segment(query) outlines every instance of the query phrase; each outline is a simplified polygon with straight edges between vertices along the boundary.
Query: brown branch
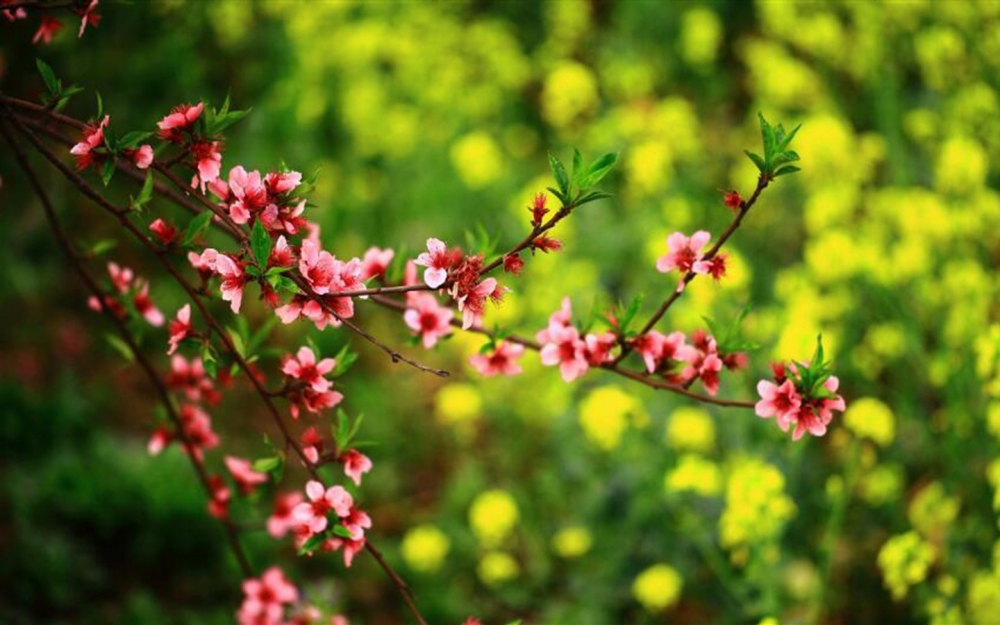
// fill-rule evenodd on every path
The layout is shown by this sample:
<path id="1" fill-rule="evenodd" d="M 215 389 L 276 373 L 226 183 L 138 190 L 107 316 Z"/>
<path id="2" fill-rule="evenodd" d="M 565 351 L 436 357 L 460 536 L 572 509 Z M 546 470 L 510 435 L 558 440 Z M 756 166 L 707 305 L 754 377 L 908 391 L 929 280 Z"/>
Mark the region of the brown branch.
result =
<path id="1" fill-rule="evenodd" d="M 63 249 L 81 280 L 99 303 L 101 310 L 115 325 L 118 332 L 129 348 L 133 356 L 153 385 L 185 449 L 200 483 L 210 501 L 214 499 L 212 487 L 203 464 L 196 458 L 194 446 L 188 437 L 167 388 L 153 366 L 137 344 L 124 322 L 108 309 L 102 290 L 87 272 L 68 238 L 60 225 L 53 206 L 41 182 L 30 165 L 24 152 L 14 140 L 4 123 L 0 120 L 0 132 L 14 151 L 15 157 L 41 202 L 48 221 L 58 244 Z M 253 570 L 239 540 L 238 531 L 229 517 L 220 520 L 244 578 L 254 577 Z"/>

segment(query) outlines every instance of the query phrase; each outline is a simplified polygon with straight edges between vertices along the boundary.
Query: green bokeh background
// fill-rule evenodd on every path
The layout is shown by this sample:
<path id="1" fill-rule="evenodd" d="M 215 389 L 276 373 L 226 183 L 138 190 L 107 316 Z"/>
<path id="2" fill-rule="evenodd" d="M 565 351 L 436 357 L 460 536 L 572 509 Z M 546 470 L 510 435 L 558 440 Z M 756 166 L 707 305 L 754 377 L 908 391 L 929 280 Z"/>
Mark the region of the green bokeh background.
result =
<path id="1" fill-rule="evenodd" d="M 409 354 L 454 373 L 445 381 L 402 367 L 354 340 L 362 359 L 339 383 L 351 415 L 361 413 L 375 466 L 357 497 L 375 520 L 371 535 L 411 586 L 430 623 L 457 623 L 470 614 L 496 624 L 523 617 L 526 623 L 991 622 L 1000 612 L 1000 494 L 1000 312 L 997 308 L 1000 202 L 995 186 L 1000 148 L 1000 4 L 989 2 L 331 2 L 155 1 L 102 5 L 104 21 L 78 41 L 71 22 L 52 46 L 32 47 L 34 21 L 0 25 L 0 90 L 19 97 L 38 98 L 37 55 L 65 80 L 86 87 L 67 112 L 88 119 L 98 90 L 116 130 L 148 129 L 177 103 L 224 100 L 254 111 L 227 135 L 223 167 L 320 169 L 312 209 L 327 248 L 346 258 L 377 244 L 412 258 L 430 235 L 459 244 L 480 224 L 507 246 L 524 235 L 530 196 L 550 185 L 545 154 L 620 152 L 620 165 L 604 184 L 615 198 L 586 206 L 557 230 L 566 252 L 531 259 L 504 306 L 486 320 L 531 336 L 566 295 L 583 320 L 642 292 L 647 316 L 675 283 L 653 269 L 671 231 L 722 230 L 730 218 L 717 189 L 753 190 L 754 169 L 741 150 L 758 146 L 757 112 L 802 129 L 796 140 L 804 171 L 773 184 L 732 242 L 730 276 L 720 284 L 697 280 L 660 326 L 690 332 L 704 325 L 703 315 L 728 322 L 748 303 L 747 336 L 760 344 L 748 373 L 723 380 L 722 396 L 750 399 L 771 358 L 808 358 L 821 331 L 851 410 L 824 438 L 794 442 L 748 411 L 706 408 L 596 372 L 569 386 L 530 354 L 518 379 L 481 379 L 465 363 L 483 339 L 457 335 L 433 352 L 406 346 Z M 239 574 L 185 459 L 177 449 L 149 458 L 144 447 L 157 415 L 148 382 L 105 343 L 109 325 L 85 308 L 85 296 L 55 244 L 5 145 L 0 152 L 0 348 L 0 621 L 14 623 L 230 623 L 241 599 Z M 345 570 L 336 554 L 303 559 L 261 531 L 267 497 L 234 507 L 256 565 L 279 563 L 313 603 L 362 623 L 396 623 L 407 618 L 390 584 L 367 556 Z M 212 414 L 227 453 L 263 457 L 269 418 L 242 384 Z M 45 170 L 58 210 L 82 242 L 119 236 L 111 221 Z M 143 252 L 124 240 L 108 255 L 153 279 L 152 296 L 169 315 L 184 301 Z M 392 343 L 406 345 L 406 328 L 393 314 L 361 303 L 357 319 Z M 291 351 L 305 340 L 305 326 L 278 329 L 273 344 Z M 323 352 L 333 354 L 350 336 L 309 331 Z M 254 326 L 268 314 L 249 292 L 244 310 Z M 149 332 L 145 343 L 164 368 L 163 335 Z M 169 206 L 154 202 L 149 213 L 184 220 Z M 305 476 L 290 467 L 283 488 L 298 488 Z M 222 451 L 207 459 L 219 471 Z"/>

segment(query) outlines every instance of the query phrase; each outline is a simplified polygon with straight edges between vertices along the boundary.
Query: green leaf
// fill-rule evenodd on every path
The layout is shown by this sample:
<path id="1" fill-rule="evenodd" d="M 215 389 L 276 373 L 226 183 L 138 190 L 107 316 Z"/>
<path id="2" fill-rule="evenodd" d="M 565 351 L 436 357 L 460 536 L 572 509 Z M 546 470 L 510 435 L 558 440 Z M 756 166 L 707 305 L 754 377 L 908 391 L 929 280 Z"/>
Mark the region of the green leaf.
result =
<path id="1" fill-rule="evenodd" d="M 334 525 L 332 529 L 333 534 L 340 537 L 347 538 L 351 538 L 352 536 L 351 532 L 344 526 L 339 523 Z"/>
<path id="2" fill-rule="evenodd" d="M 240 332 L 231 328 L 227 328 L 227 332 L 230 338 L 236 352 L 242 357 L 246 357 L 246 347 L 244 339 Z"/>
<path id="3" fill-rule="evenodd" d="M 612 194 L 600 191 L 594 191 L 577 200 L 576 205 L 578 207 L 591 202 L 612 197 Z"/>
<path id="4" fill-rule="evenodd" d="M 774 173 L 774 177 L 778 177 L 783 175 L 795 173 L 802 170 L 801 168 L 792 165 L 788 165 L 780 168 Z"/>
<path id="5" fill-rule="evenodd" d="M 131 208 L 134 210 L 141 210 L 152 198 L 154 186 L 154 180 L 152 172 L 147 170 L 143 185 L 138 196 L 131 201 Z"/>
<path id="6" fill-rule="evenodd" d="M 137 147 L 142 142 L 151 136 L 154 133 L 142 131 L 133 131 L 125 134 L 119 141 L 119 147 L 126 149 L 131 149 Z"/>
<path id="7" fill-rule="evenodd" d="M 326 539 L 326 533 L 321 533 L 319 534 L 315 534 L 305 541 L 299 550 L 299 555 L 305 555 L 312 554 L 317 549 L 322 546 Z"/>
<path id="8" fill-rule="evenodd" d="M 284 460 L 279 456 L 269 457 L 261 458 L 255 461 L 252 466 L 253 470 L 262 473 L 269 473 L 280 467 Z"/>
<path id="9" fill-rule="evenodd" d="M 103 239 L 93 245 L 90 250 L 90 254 L 95 257 L 99 256 L 117 246 L 118 241 L 114 239 Z"/>
<path id="10" fill-rule="evenodd" d="M 551 193 L 558 199 L 560 200 L 562 206 L 568 205 L 568 197 L 558 190 L 552 187 L 547 187 L 547 190 Z"/>
<path id="11" fill-rule="evenodd" d="M 103 105 L 103 100 L 99 92 L 96 92 L 97 110 L 97 119 L 100 120 L 103 116 L 104 112 Z"/>
<path id="12" fill-rule="evenodd" d="M 581 189 L 585 190 L 595 185 L 602 180 L 613 167 L 617 160 L 617 154 L 613 153 L 607 153 L 593 162 L 589 167 L 587 173 L 583 176 L 578 185 Z"/>
<path id="13" fill-rule="evenodd" d="M 251 247 L 258 266 L 263 270 L 267 267 L 267 262 L 272 246 L 272 240 L 261 220 L 257 219 L 255 222 L 251 232 L 250 241 Z"/>
<path id="14" fill-rule="evenodd" d="M 574 185 L 580 186 L 579 181 L 584 172 L 582 166 L 582 155 L 578 149 L 574 148 L 574 153 L 572 167 L 571 180 Z"/>
<path id="15" fill-rule="evenodd" d="M 181 242 L 181 247 L 188 247 L 194 242 L 195 238 L 205 230 L 209 225 L 215 214 L 207 210 L 206 211 L 194 217 L 188 224 L 185 234 Z"/>
<path id="16" fill-rule="evenodd" d="M 222 117 L 216 120 L 214 125 L 213 132 L 218 134 L 242 119 L 251 112 L 252 108 L 246 110 L 230 112 Z"/>
<path id="17" fill-rule="evenodd" d="M 51 95 L 55 97 L 60 95 L 61 90 L 59 82 L 50 66 L 40 59 L 36 59 L 36 65 L 43 80 Z"/>
<path id="18" fill-rule="evenodd" d="M 339 377 L 348 371 L 356 361 L 358 357 L 357 353 L 350 351 L 350 344 L 345 344 L 338 353 L 334 356 L 336 363 L 335 367 L 331 374 L 334 377 Z"/>
<path id="19" fill-rule="evenodd" d="M 114 157 L 109 155 L 102 168 L 102 173 L 101 175 L 104 186 L 108 186 L 115 172 L 115 166 Z"/>
<path id="20" fill-rule="evenodd" d="M 762 113 L 758 113 L 759 123 L 760 123 L 764 150 L 764 158 L 766 162 L 770 161 L 771 156 L 775 153 L 776 143 L 775 132 L 771 125 L 767 122 Z"/>
<path id="21" fill-rule="evenodd" d="M 779 142 L 778 149 L 781 151 L 786 151 L 792 140 L 795 136 L 801 127 L 801 124 L 799 124 L 787 135 Z"/>
<path id="22" fill-rule="evenodd" d="M 109 333 L 105 335 L 106 340 L 112 348 L 124 357 L 126 361 L 131 363 L 134 359 L 134 355 L 128 344 L 117 335 Z"/>
<path id="23" fill-rule="evenodd" d="M 767 169 L 764 159 L 760 156 L 754 153 L 744 150 L 745 154 L 750 158 L 757 167 L 760 173 L 762 174 L 766 173 Z"/>
<path id="24" fill-rule="evenodd" d="M 621 334 L 625 334 L 627 331 L 630 324 L 636 317 L 640 309 L 643 298 L 641 294 L 632 299 L 619 320 Z"/>
<path id="25" fill-rule="evenodd" d="M 563 200 L 568 197 L 569 193 L 570 183 L 563 165 L 553 154 L 549 153 L 548 157 L 551 170 L 559 188 L 561 191 L 561 195 L 560 199 Z"/>

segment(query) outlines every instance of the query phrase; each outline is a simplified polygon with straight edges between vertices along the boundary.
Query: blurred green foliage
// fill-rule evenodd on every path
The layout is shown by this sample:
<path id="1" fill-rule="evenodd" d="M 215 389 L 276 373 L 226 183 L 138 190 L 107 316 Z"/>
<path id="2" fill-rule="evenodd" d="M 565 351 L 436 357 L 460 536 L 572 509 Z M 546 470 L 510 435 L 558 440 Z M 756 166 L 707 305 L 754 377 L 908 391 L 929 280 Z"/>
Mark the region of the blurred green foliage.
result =
<path id="1" fill-rule="evenodd" d="M 478 380 L 463 362 L 483 341 L 460 335 L 421 359 L 456 372 L 447 382 L 394 366 L 369 349 L 343 382 L 349 411 L 368 415 L 362 428 L 376 466 L 358 497 L 374 518 L 373 538 L 410 582 L 430 622 L 459 622 L 470 613 L 491 622 L 584 623 L 651 622 L 987 622 L 1000 612 L 997 510 L 1000 506 L 1000 317 L 997 310 L 1000 202 L 995 186 L 1000 148 L 1000 4 L 982 2 L 448 2 L 163 1 L 104 6 L 105 21 L 79 41 L 67 31 L 49 48 L 32 48 L 29 26 L 0 23 L 0 75 L 5 93 L 30 97 L 42 92 L 33 57 L 40 55 L 66 80 L 100 92 L 116 129 L 148 129 L 176 103 L 225 98 L 254 111 L 229 133 L 223 167 L 320 169 L 314 209 L 326 246 L 345 258 L 378 244 L 412 257 L 429 235 L 457 244 L 480 223 L 508 244 L 528 230 L 528 199 L 550 185 L 545 154 L 620 152 L 620 166 L 601 184 L 616 197 L 589 205 L 557 230 L 567 252 L 531 259 L 505 305 L 486 319 L 531 335 L 567 294 L 582 318 L 644 292 L 646 316 L 675 285 L 652 268 L 672 230 L 720 232 L 730 218 L 717 189 L 752 190 L 756 170 L 742 149 L 759 149 L 756 113 L 801 129 L 795 141 L 803 172 L 773 183 L 731 244 L 730 276 L 720 284 L 696 280 L 661 325 L 689 332 L 704 325 L 703 314 L 726 325 L 748 302 L 747 337 L 763 347 L 750 361 L 761 378 L 771 358 L 806 358 L 822 330 L 851 409 L 826 438 L 794 443 L 749 412 L 700 407 L 595 373 L 569 386 L 529 355 L 521 378 Z M 107 326 L 89 314 L 7 152 L 0 153 L 0 304 L 9 320 L 2 336 L 0 618 L 7 622 L 227 622 L 239 603 L 238 575 L 188 467 L 176 449 L 151 460 L 142 448 L 155 412 L 146 384 L 102 342 Z M 257 533 L 247 540 L 257 563 L 279 561 L 315 600 L 365 623 L 398 622 L 403 612 L 380 571 L 364 557 L 347 572 L 336 557 L 301 558 Z M 259 458 L 267 421 L 239 387 L 214 416 L 229 451 Z M 53 195 L 76 234 L 89 243 L 115 234 L 115 227 L 53 178 Z M 361 305 L 358 317 L 381 336 L 405 342 L 399 318 Z M 156 278 L 150 260 L 124 242 L 109 254 Z M 723 380 L 724 396 L 752 397 L 755 376 Z M 165 280 L 154 280 L 153 295 L 171 313 L 182 300 Z M 314 339 L 330 355 L 348 338 L 330 330 Z M 80 118 L 95 114 L 89 91 L 68 107 Z M 281 329 L 276 344 L 297 348 L 302 327 Z M 266 510 L 245 508 L 247 523 L 260 523 Z M 248 314 L 259 323 L 266 313 L 252 302 Z M 162 350 L 162 336 L 150 336 L 150 351 Z M 150 213 L 173 214 L 154 200 Z"/>

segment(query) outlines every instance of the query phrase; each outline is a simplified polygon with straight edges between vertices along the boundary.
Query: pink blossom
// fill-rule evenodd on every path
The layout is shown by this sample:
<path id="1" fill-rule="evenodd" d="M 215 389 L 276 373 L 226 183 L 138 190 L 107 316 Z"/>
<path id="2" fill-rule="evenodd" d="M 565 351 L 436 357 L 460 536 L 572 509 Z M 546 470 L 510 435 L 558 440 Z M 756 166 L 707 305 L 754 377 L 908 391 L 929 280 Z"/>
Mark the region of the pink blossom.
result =
<path id="1" fill-rule="evenodd" d="M 224 461 L 226 466 L 244 495 L 248 495 L 260 484 L 266 483 L 269 479 L 267 475 L 253 470 L 252 463 L 248 460 L 232 456 L 226 455 Z"/>
<path id="2" fill-rule="evenodd" d="M 69 151 L 75 158 L 77 170 L 81 170 L 85 169 L 101 157 L 92 153 L 104 144 L 105 140 L 104 135 L 104 129 L 108 126 L 110 117 L 106 114 L 99 124 L 88 124 L 83 131 L 83 140 L 74 145 Z"/>
<path id="3" fill-rule="evenodd" d="M 585 345 L 584 356 L 589 365 L 594 366 L 599 366 L 614 359 L 610 352 L 617 343 L 617 336 L 612 332 L 605 332 L 600 334 L 588 333 L 584 338 Z"/>
<path id="4" fill-rule="evenodd" d="M 287 579 L 278 567 L 270 567 L 259 579 L 253 578 L 244 581 L 242 587 L 245 597 L 237 614 L 239 625 L 279 625 L 284 622 L 284 609 L 286 604 L 292 604 L 298 601 L 299 595 L 297 590 Z"/>
<path id="5" fill-rule="evenodd" d="M 264 181 L 269 190 L 275 194 L 281 194 L 289 192 L 295 189 L 301 184 L 302 174 L 293 170 L 288 172 L 271 172 L 267 174 Z"/>
<path id="6" fill-rule="evenodd" d="M 391 249 L 381 249 L 377 247 L 370 247 L 363 256 L 361 272 L 363 279 L 367 280 L 371 278 L 384 276 L 386 271 L 394 256 L 394 251 Z"/>
<path id="7" fill-rule="evenodd" d="M 161 139 L 176 143 L 183 141 L 183 136 L 182 131 L 189 131 L 200 116 L 204 108 L 204 103 L 200 101 L 197 105 L 183 104 L 176 107 L 156 125 L 159 129 L 158 134 Z"/>
<path id="8" fill-rule="evenodd" d="M 464 330 L 481 323 L 485 302 L 488 297 L 497 297 L 498 283 L 495 278 L 487 278 L 470 290 L 458 293 L 456 298 L 459 311 L 463 313 L 462 328 Z M 456 293 L 460 284 L 456 283 Z"/>
<path id="9" fill-rule="evenodd" d="M 408 298 L 408 307 L 404 313 L 404 320 L 406 324 L 416 335 L 421 337 L 424 348 L 431 348 L 443 337 L 451 334 L 452 329 L 450 324 L 454 316 L 454 312 L 450 309 L 439 305 L 436 298 L 431 293 L 414 293 L 412 297 Z"/>
<path id="10" fill-rule="evenodd" d="M 284 235 L 280 235 L 277 239 L 272 249 L 268 259 L 268 267 L 290 267 L 294 265 L 295 258 L 293 250 L 289 245 Z"/>
<path id="11" fill-rule="evenodd" d="M 170 335 L 168 340 L 169 348 L 166 355 L 172 355 L 177 349 L 181 341 L 190 336 L 191 332 L 190 316 L 191 312 L 190 304 L 185 304 L 177 313 L 174 320 L 171 321 L 169 328 Z"/>
<path id="12" fill-rule="evenodd" d="M 148 169 L 152 163 L 154 158 L 154 154 L 151 145 L 145 144 L 133 151 L 130 157 L 137 168 L 141 170 Z"/>
<path id="13" fill-rule="evenodd" d="M 694 273 L 703 274 L 708 273 L 709 267 L 703 260 L 703 249 L 712 236 L 707 231 L 699 230 L 693 234 L 690 238 L 679 232 L 672 233 L 667 239 L 668 253 L 659 259 L 656 266 L 658 271 L 666 273 L 676 269 L 683 274 L 693 271 Z"/>
<path id="14" fill-rule="evenodd" d="M 246 279 L 241 264 L 226 254 L 218 253 L 215 260 L 214 268 L 216 273 L 222 278 L 221 286 L 222 300 L 230 302 L 232 312 L 238 313 L 240 309 L 244 286 Z"/>
<path id="15" fill-rule="evenodd" d="M 589 367 L 585 356 L 586 342 L 580 338 L 578 330 L 571 326 L 550 325 L 548 329 L 538 333 L 538 340 L 544 343 L 540 351 L 541 362 L 547 366 L 559 365 L 561 375 L 565 381 L 569 382 L 585 374 Z"/>
<path id="16" fill-rule="evenodd" d="M 28 15 L 26 10 L 22 7 L 15 9 L 0 9 L 0 14 L 9 21 L 13 22 L 20 19 L 26 19 Z M 0 3 L 0 8 L 6 4 L 11 4 L 14 0 L 2 0 Z"/>
<path id="17" fill-rule="evenodd" d="M 290 411 L 293 418 L 298 419 L 301 407 L 312 413 L 317 414 L 323 410 L 332 408 L 339 404 L 343 399 L 343 395 L 339 392 L 331 390 L 320 392 L 315 391 L 312 387 L 308 386 L 307 387 L 293 391 L 288 394 L 288 398 L 291 403 L 291 407 Z"/>
<path id="18" fill-rule="evenodd" d="M 300 492 L 288 492 L 286 493 L 279 493 L 275 498 L 274 511 L 267 521 L 267 528 L 268 532 L 273 538 L 278 539 L 284 537 L 292 527 L 296 525 L 292 515 L 293 508 L 305 500 Z"/>
<path id="19" fill-rule="evenodd" d="M 791 379 L 787 379 L 779 385 L 766 380 L 759 381 L 757 387 L 758 394 L 762 398 L 755 404 L 755 413 L 762 418 L 776 417 L 779 423 L 786 423 L 796 415 L 802 403 L 802 399 Z M 783 425 L 783 429 L 787 430 L 787 425 Z"/>
<path id="20" fill-rule="evenodd" d="M 307 239 L 302 242 L 300 250 L 299 270 L 311 287 L 314 293 L 321 294 L 329 293 L 336 276 L 337 270 L 335 259 L 329 252 L 322 250 L 318 241 Z"/>
<path id="21" fill-rule="evenodd" d="M 506 341 L 498 341 L 490 352 L 485 354 L 479 353 L 470 357 L 470 363 L 480 374 L 486 377 L 491 377 L 497 375 L 513 376 L 522 373 L 522 368 L 516 361 L 523 356 L 525 349 L 523 345 Z"/>
<path id="22" fill-rule="evenodd" d="M 163 313 L 153 304 L 149 296 L 149 283 L 143 282 L 133 298 L 133 304 L 137 312 L 146 319 L 146 321 L 155 327 L 161 327 L 165 320 Z"/>
<path id="23" fill-rule="evenodd" d="M 179 354 L 174 354 L 171 359 L 171 371 L 166 378 L 169 388 L 182 390 L 190 401 L 199 401 L 203 399 L 210 403 L 216 403 L 219 398 L 212 382 L 208 377 L 200 358 L 195 358 L 189 361 Z"/>
<path id="24" fill-rule="evenodd" d="M 680 374 L 687 383 L 697 379 L 701 380 L 709 394 L 714 396 L 717 392 L 719 383 L 719 373 L 723 366 L 723 361 L 718 353 L 717 340 L 703 330 L 698 330 L 693 334 L 694 350 L 694 357 L 686 359 L 689 364 Z"/>
<path id="25" fill-rule="evenodd" d="M 120 267 L 117 263 L 109 262 L 107 266 L 108 272 L 114 287 L 118 292 L 123 294 L 128 292 L 132 288 L 132 284 L 135 276 L 131 268 L 125 267 Z"/>
<path id="26" fill-rule="evenodd" d="M 157 455 L 172 441 L 172 435 L 163 427 L 157 427 L 151 436 L 147 445 L 147 450 L 150 455 Z"/>
<path id="27" fill-rule="evenodd" d="M 196 163 L 197 173 L 192 180 L 191 188 L 200 187 L 202 193 L 206 193 L 206 185 L 218 179 L 221 168 L 222 155 L 219 151 L 219 141 L 200 141 L 191 145 L 190 149 Z"/>
<path id="28" fill-rule="evenodd" d="M 175 225 L 166 222 L 161 218 L 156 218 L 149 226 L 149 228 L 160 242 L 162 245 L 170 245 L 176 238 L 178 231 Z"/>
<path id="29" fill-rule="evenodd" d="M 40 41 L 45 44 L 50 44 L 53 36 L 63 28 L 63 24 L 59 20 L 48 15 L 43 15 L 39 26 L 32 39 L 32 43 L 36 44 Z"/>
<path id="30" fill-rule="evenodd" d="M 350 449 L 342 455 L 338 460 L 344 464 L 345 475 L 354 481 L 355 485 L 360 486 L 362 475 L 369 472 L 373 468 L 373 463 L 368 457 L 354 449 Z"/>
<path id="31" fill-rule="evenodd" d="M 452 259 L 447 250 L 446 246 L 441 240 L 434 238 L 428 238 L 427 243 L 428 252 L 420 253 L 414 264 L 426 267 L 424 278 L 426 285 L 434 289 L 440 286 L 446 281 Z"/>
<path id="32" fill-rule="evenodd" d="M 293 518 L 299 523 L 308 527 L 309 531 L 313 534 L 322 533 L 328 526 L 327 513 L 332 510 L 341 518 L 348 516 L 353 506 L 353 498 L 341 485 L 324 488 L 322 484 L 315 480 L 310 480 L 306 486 L 306 494 L 309 501 L 298 504 L 293 510 Z"/>
<path id="33" fill-rule="evenodd" d="M 98 26 L 102 16 L 96 13 L 96 9 L 99 3 L 99 0 L 92 0 L 85 10 L 75 9 L 75 10 L 81 17 L 81 23 L 77 38 L 81 38 L 84 33 L 87 26 L 91 25 L 96 28 Z"/>
<path id="34" fill-rule="evenodd" d="M 545 343 L 552 342 L 550 335 L 553 330 L 570 326 L 572 317 L 571 306 L 571 300 L 567 297 L 562 300 L 560 309 L 554 312 L 549 318 L 548 327 L 537 334 L 538 341 Z"/>
<path id="35" fill-rule="evenodd" d="M 330 357 L 317 362 L 314 352 L 308 347 L 303 346 L 298 351 L 295 357 L 287 356 L 282 365 L 282 372 L 289 377 L 302 381 L 318 393 L 322 393 L 330 389 L 332 382 L 324 377 L 336 367 L 336 361 Z"/>
<path id="36" fill-rule="evenodd" d="M 318 463 L 324 446 L 324 441 L 314 426 L 310 426 L 300 435 L 300 441 L 302 444 L 303 454 L 310 463 L 314 464 Z"/>
<path id="37" fill-rule="evenodd" d="M 324 546 L 324 550 L 334 551 L 343 548 L 343 553 L 344 563 L 346 567 L 350 568 L 356 554 L 360 552 L 364 547 L 366 542 L 364 538 L 356 540 L 337 538 L 332 538 L 327 540 Z"/>
<path id="38" fill-rule="evenodd" d="M 218 519 L 224 519 L 228 517 L 228 508 L 231 497 L 231 492 L 219 475 L 210 475 L 208 480 L 211 498 L 207 505 L 209 514 Z"/>

